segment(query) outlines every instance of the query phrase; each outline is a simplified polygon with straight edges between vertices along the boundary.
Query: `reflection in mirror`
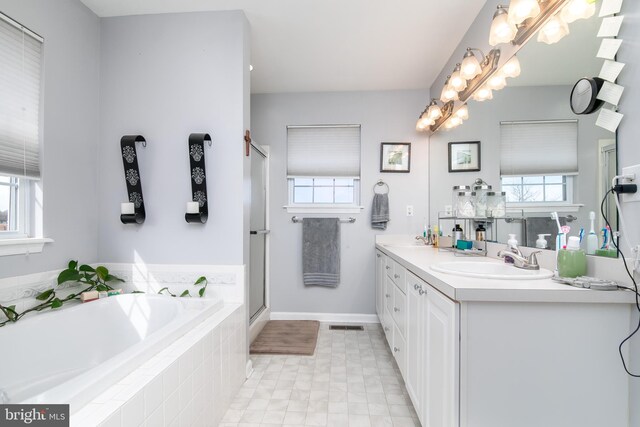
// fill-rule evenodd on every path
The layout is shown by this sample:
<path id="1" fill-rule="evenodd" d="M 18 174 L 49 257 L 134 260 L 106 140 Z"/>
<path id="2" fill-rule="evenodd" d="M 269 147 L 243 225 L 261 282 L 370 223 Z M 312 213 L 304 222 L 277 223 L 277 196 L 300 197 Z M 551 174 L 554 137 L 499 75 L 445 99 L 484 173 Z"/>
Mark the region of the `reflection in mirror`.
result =
<path id="1" fill-rule="evenodd" d="M 507 218 L 494 220 L 495 234 L 499 243 L 506 243 L 509 234 L 515 234 L 520 245 L 534 247 L 542 234 L 550 249 L 555 249 L 555 237 L 559 229 L 549 213 L 558 212 L 561 226 L 570 227 L 569 235 L 578 236 L 583 229 L 583 246 L 586 250 L 586 239 L 591 229 L 590 212 L 595 212 L 594 231 L 599 237 L 598 249 L 603 244 L 602 233 L 604 221 L 600 212 L 600 203 L 617 171 L 616 154 L 616 135 L 595 125 L 598 113 L 578 115 L 572 111 L 570 100 L 573 87 L 581 78 L 598 76 L 603 61 L 596 57 L 600 40 L 596 37 L 601 20 L 596 15 L 588 19 L 575 21 L 570 25 L 570 34 L 551 46 L 531 39 L 517 54 L 521 64 L 521 75 L 516 79 L 507 79 L 508 86 L 498 91 L 494 89 L 492 101 L 468 103 L 470 119 L 461 127 L 432 137 L 430 165 L 432 176 L 438 176 L 437 183 L 431 186 L 432 218 L 436 218 L 451 202 L 450 190 L 455 185 L 471 185 L 477 177 L 492 185 L 494 190 L 506 192 L 507 201 Z M 480 172 L 464 173 L 448 173 L 442 146 L 447 142 L 480 140 L 482 144 L 482 163 Z M 604 206 L 611 226 L 617 227 L 617 217 L 612 198 L 611 203 Z"/>

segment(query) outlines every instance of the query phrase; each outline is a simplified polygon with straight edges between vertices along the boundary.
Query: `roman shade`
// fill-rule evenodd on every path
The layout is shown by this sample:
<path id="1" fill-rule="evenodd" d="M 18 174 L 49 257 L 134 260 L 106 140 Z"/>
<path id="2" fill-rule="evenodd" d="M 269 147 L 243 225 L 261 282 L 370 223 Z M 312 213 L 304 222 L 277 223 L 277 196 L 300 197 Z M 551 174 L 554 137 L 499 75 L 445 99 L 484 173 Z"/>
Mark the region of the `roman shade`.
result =
<path id="1" fill-rule="evenodd" d="M 287 126 L 287 178 L 306 177 L 333 177 L 360 178 L 360 125 L 324 125 L 320 126 Z"/>
<path id="2" fill-rule="evenodd" d="M 40 178 L 39 139 L 39 126 L 42 46 L 42 38 L 0 13 L 0 174 L 35 179 Z"/>
<path id="3" fill-rule="evenodd" d="M 578 122 L 574 120 L 554 120 L 552 121 L 533 121 L 501 122 L 500 172 L 502 176 L 551 175 L 576 175 L 578 171 L 578 157 L 577 153 L 578 133 Z"/>

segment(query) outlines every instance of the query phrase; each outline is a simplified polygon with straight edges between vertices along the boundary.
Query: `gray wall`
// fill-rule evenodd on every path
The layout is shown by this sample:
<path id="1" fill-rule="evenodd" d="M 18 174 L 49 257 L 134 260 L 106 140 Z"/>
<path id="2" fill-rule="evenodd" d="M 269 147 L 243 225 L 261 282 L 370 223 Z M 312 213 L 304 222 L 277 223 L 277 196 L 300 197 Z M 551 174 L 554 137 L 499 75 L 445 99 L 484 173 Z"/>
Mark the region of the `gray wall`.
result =
<path id="1" fill-rule="evenodd" d="M 578 158 L 580 174 L 574 180 L 573 202 L 586 205 L 574 214 L 579 219 L 571 224 L 573 234 L 577 235 L 581 227 L 585 227 L 588 233 L 589 211 L 599 212 L 599 202 L 597 195 L 597 172 L 598 161 L 597 154 L 598 140 L 615 137 L 612 133 L 595 126 L 596 115 L 578 117 L 572 113 L 567 102 L 572 86 L 547 86 L 525 87 L 518 86 L 505 88 L 495 92 L 493 100 L 484 102 L 469 102 L 469 110 L 470 118 L 461 126 L 450 131 L 443 131 L 430 136 L 430 167 L 431 181 L 438 184 L 430 188 L 430 213 L 433 223 L 438 214 L 444 210 L 444 206 L 452 204 L 451 186 L 462 184 L 470 185 L 477 176 L 493 185 L 496 190 L 500 190 L 500 121 L 578 119 Z M 448 155 L 448 142 L 473 141 L 481 140 L 481 172 L 448 173 L 447 163 Z M 529 242 L 531 247 L 536 242 Z M 499 233 L 503 237 L 507 236 L 503 233 Z M 507 242 L 503 238 L 499 241 Z"/>
<path id="2" fill-rule="evenodd" d="M 97 258 L 98 197 L 96 193 L 96 176 L 99 117 L 99 76 L 100 24 L 97 16 L 77 0 L 0 0 L 0 11 L 18 21 L 44 37 L 44 69 L 42 131 L 41 135 L 43 143 L 42 155 L 43 218 L 44 236 L 55 239 L 55 243 L 46 245 L 43 252 L 39 254 L 0 257 L 0 277 L 8 277 L 62 268 L 72 258 L 87 262 L 95 262 Z"/>
<path id="3" fill-rule="evenodd" d="M 121 17 L 102 19 L 101 117 L 98 176 L 100 222 L 99 227 L 99 259 L 103 262 L 127 262 L 193 264 L 242 264 L 244 260 L 244 164 L 242 135 L 248 121 L 248 88 L 247 57 L 248 24 L 242 11 L 230 11 Z M 119 141 L 125 134 L 142 134 L 149 141 L 146 149 L 138 147 L 140 171 L 148 220 L 141 226 L 120 224 L 120 203 L 127 199 Z M 210 220 L 204 225 L 187 224 L 184 219 L 186 202 L 191 200 L 187 138 L 191 132 L 207 132 L 212 135 L 213 148 L 205 147 Z"/>
<path id="4" fill-rule="evenodd" d="M 420 234 L 427 214 L 428 162 L 427 136 L 415 131 L 416 115 L 423 109 L 428 97 L 428 91 L 399 91 L 395 92 L 361 92 L 252 95 L 252 132 L 258 143 L 269 145 L 270 153 L 271 275 L 271 307 L 274 312 L 306 312 L 375 314 L 375 291 L 374 238 L 379 232 L 372 230 L 369 223 L 374 184 L 380 177 L 390 185 L 391 219 L 386 234 Z M 305 287 L 302 282 L 301 255 L 302 225 L 291 223 L 291 215 L 282 207 L 288 203 L 288 192 L 286 174 L 286 125 L 325 124 L 362 124 L 362 180 L 361 203 L 365 208 L 361 214 L 338 215 L 342 217 L 355 216 L 358 220 L 353 224 L 342 224 L 341 233 L 342 260 L 341 283 L 337 288 Z M 412 141 L 411 174 L 379 173 L 380 143 L 385 141 Z M 406 205 L 414 205 L 415 216 L 406 218 L 405 211 Z"/>

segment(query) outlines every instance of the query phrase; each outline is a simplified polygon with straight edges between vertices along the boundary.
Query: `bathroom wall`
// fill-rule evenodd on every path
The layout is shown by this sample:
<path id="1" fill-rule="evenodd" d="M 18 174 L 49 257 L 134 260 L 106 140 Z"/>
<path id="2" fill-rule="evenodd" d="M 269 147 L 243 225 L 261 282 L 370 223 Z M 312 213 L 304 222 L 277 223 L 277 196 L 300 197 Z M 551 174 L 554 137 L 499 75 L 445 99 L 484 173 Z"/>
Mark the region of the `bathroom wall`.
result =
<path id="1" fill-rule="evenodd" d="M 243 215 L 245 201 L 243 131 L 248 121 L 248 23 L 242 11 L 149 15 L 108 18 L 102 20 L 101 84 L 98 183 L 100 221 L 98 258 L 103 262 L 127 262 L 165 264 L 244 264 L 245 225 Z M 120 224 L 120 203 L 126 201 L 127 196 L 120 153 L 120 138 L 127 134 L 143 134 L 148 143 L 147 148 L 138 147 L 139 164 L 147 214 L 146 222 L 140 226 Z M 187 137 L 194 132 L 209 132 L 214 146 L 205 148 L 209 205 L 209 219 L 205 225 L 187 224 L 184 219 L 187 201 L 191 200 Z"/>
<path id="2" fill-rule="evenodd" d="M 370 229 L 370 221 L 373 187 L 378 179 L 383 179 L 390 187 L 390 222 L 385 234 L 421 234 L 424 220 L 428 214 L 428 148 L 426 135 L 415 132 L 415 118 L 429 98 L 426 90 L 411 91 L 271 94 L 252 95 L 252 133 L 259 144 L 268 145 L 270 150 L 270 204 L 271 234 L 270 291 L 272 312 L 375 314 L 375 275 L 374 236 L 381 232 Z M 344 214 L 339 217 L 355 216 L 355 224 L 341 224 L 341 280 L 338 288 L 305 287 L 302 282 L 302 260 L 301 255 L 302 225 L 291 223 L 291 215 L 283 208 L 288 202 L 288 191 L 286 175 L 286 125 L 331 124 L 361 124 L 362 160 L 361 204 L 365 207 L 360 214 Z M 411 170 L 409 174 L 379 173 L 380 142 L 412 142 Z M 414 205 L 414 217 L 406 217 L 406 205 Z"/>
<path id="3" fill-rule="evenodd" d="M 69 259 L 78 258 L 85 262 L 95 262 L 97 258 L 98 214 L 98 195 L 96 191 L 97 148 L 98 144 L 97 131 L 99 127 L 100 19 L 78 0 L 20 0 L 0 0 L 0 11 L 16 20 L 44 37 L 44 49 L 42 123 L 42 195 L 44 236 L 54 239 L 54 243 L 46 244 L 42 253 L 37 254 L 0 257 L 0 278 L 58 269 L 66 265 Z"/>
<path id="4" fill-rule="evenodd" d="M 572 86 L 513 86 L 494 93 L 494 99 L 486 102 L 469 102 L 469 119 L 461 126 L 452 130 L 439 132 L 430 137 L 430 173 L 434 184 L 430 189 L 430 216 L 433 222 L 437 222 L 438 212 L 444 212 L 444 206 L 452 204 L 451 188 L 455 185 L 470 185 L 478 176 L 493 185 L 494 189 L 500 190 L 500 121 L 573 119 L 577 118 L 571 111 L 567 100 L 571 92 Z M 600 206 L 596 189 L 598 184 L 596 171 L 598 166 L 596 147 L 599 139 L 607 139 L 612 137 L 611 133 L 595 126 L 596 115 L 578 117 L 578 158 L 580 174 L 574 181 L 573 202 L 587 206 L 574 214 L 579 219 L 571 224 L 572 230 L 578 230 L 582 227 L 588 228 L 588 211 Z M 481 140 L 481 172 L 448 173 L 448 142 L 476 141 Z"/>

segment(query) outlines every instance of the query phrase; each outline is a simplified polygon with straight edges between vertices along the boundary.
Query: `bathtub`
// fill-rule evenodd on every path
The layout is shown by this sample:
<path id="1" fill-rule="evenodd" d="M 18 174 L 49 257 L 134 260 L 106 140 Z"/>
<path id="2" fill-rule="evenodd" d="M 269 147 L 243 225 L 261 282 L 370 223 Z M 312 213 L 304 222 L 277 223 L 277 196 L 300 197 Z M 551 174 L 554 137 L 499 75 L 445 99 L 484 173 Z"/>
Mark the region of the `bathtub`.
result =
<path id="1" fill-rule="evenodd" d="M 0 328 L 0 341 L 2 348 L 0 355 L 0 403 L 68 403 L 72 414 L 151 357 L 222 307 L 221 300 L 190 298 L 174 298 L 166 296 L 139 294 L 128 294 L 108 298 L 51 312 L 43 312 L 10 325 Z"/>

